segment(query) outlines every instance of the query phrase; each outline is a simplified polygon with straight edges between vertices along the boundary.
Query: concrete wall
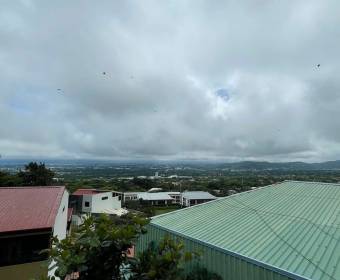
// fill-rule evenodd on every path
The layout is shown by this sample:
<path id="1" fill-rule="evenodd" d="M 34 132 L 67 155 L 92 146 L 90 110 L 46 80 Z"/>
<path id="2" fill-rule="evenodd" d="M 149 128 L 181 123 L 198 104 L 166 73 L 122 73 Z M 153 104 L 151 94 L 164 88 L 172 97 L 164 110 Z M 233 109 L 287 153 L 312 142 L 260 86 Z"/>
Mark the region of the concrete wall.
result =
<path id="1" fill-rule="evenodd" d="M 57 237 L 58 237 L 59 240 L 66 238 L 67 230 L 67 218 L 68 208 L 69 194 L 67 190 L 65 190 L 60 204 L 59 207 L 54 226 L 53 231 L 53 235 Z M 55 273 L 56 268 L 52 269 L 49 269 L 48 274 L 50 276 L 54 276 L 54 271 Z M 53 267 L 54 263 L 52 263 L 48 268 Z M 58 278 L 56 277 L 56 279 L 60 279 Z"/>
<path id="2" fill-rule="evenodd" d="M 65 190 L 59 207 L 54 226 L 53 231 L 53 235 L 58 237 L 58 239 L 63 239 L 66 237 L 67 223 L 68 202 L 69 197 L 69 193 Z"/>
<path id="3" fill-rule="evenodd" d="M 93 195 L 92 198 L 92 205 L 91 212 L 94 213 L 100 213 L 107 209 L 112 210 L 121 208 L 121 202 L 118 198 L 117 196 L 113 197 L 111 192 L 104 192 L 106 193 L 101 193 Z M 103 199 L 104 197 L 104 201 Z"/>
<path id="4" fill-rule="evenodd" d="M 82 212 L 89 213 L 91 213 L 92 205 L 92 195 L 83 195 L 82 206 Z M 85 206 L 87 201 L 88 203 L 89 201 L 89 206 Z"/>

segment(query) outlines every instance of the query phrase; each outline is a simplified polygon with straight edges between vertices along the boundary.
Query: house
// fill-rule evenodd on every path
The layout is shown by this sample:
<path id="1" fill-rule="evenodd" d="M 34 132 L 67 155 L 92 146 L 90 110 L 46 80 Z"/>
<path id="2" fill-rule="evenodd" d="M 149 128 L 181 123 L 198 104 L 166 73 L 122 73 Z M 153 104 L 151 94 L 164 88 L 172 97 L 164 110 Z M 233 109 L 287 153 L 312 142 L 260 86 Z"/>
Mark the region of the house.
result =
<path id="1" fill-rule="evenodd" d="M 168 205 L 173 204 L 175 200 L 166 192 L 162 192 L 152 193 L 144 192 L 146 193 L 139 193 L 138 195 L 138 199 L 142 201 L 142 203 L 145 203 L 149 205 L 155 206 Z"/>
<path id="2" fill-rule="evenodd" d="M 187 207 L 206 202 L 216 199 L 216 197 L 207 192 L 199 191 L 188 191 L 183 193 L 174 191 L 172 192 L 153 192 L 147 191 L 149 192 L 127 192 L 123 194 L 124 202 L 131 201 L 135 201 L 142 200 L 150 205 L 159 205 L 180 204 Z"/>
<path id="3" fill-rule="evenodd" d="M 145 203 L 151 205 L 159 205 L 157 206 L 163 205 L 176 204 L 180 204 L 181 202 L 181 193 L 179 192 L 159 192 L 158 189 L 152 189 L 147 192 L 127 192 L 123 194 L 124 200 L 124 202 L 133 201 L 137 201 L 141 200 Z M 153 192 L 156 191 L 158 192 Z"/>
<path id="4" fill-rule="evenodd" d="M 145 249 L 151 241 L 157 242 L 165 236 L 183 241 L 185 250 L 200 253 L 200 264 L 209 270 L 218 274 L 224 279 L 255 280 L 260 279 L 273 280 L 306 279 L 321 280 L 331 280 L 340 279 L 340 184 L 329 183 L 286 181 L 281 183 L 217 199 L 206 203 L 153 217 L 147 229 L 147 234 L 141 236 L 136 247 L 137 253 Z"/>
<path id="5" fill-rule="evenodd" d="M 138 196 L 140 194 L 145 192 L 125 192 L 123 196 L 123 200 L 124 202 L 131 201 L 137 201 L 139 199 Z"/>
<path id="6" fill-rule="evenodd" d="M 216 199 L 216 197 L 207 192 L 201 191 L 185 191 L 187 192 L 183 192 L 181 198 L 181 204 L 184 206 L 188 207 L 199 204 L 207 202 Z"/>
<path id="7" fill-rule="evenodd" d="M 0 279 L 13 280 L 25 280 L 42 276 L 47 276 L 49 269 L 41 264 L 47 259 L 47 254 L 41 254 L 41 251 L 50 247 L 50 242 L 52 235 L 63 240 L 66 236 L 67 230 L 68 200 L 69 194 L 64 187 L 56 187 L 4 187 L 0 188 Z M 53 270 L 48 273 L 53 275 Z"/>
<path id="8" fill-rule="evenodd" d="M 170 197 L 174 199 L 173 202 L 173 204 L 181 204 L 181 193 L 179 192 L 167 192 L 167 193 Z"/>
<path id="9" fill-rule="evenodd" d="M 122 195 L 118 192 L 102 190 L 92 189 L 78 189 L 70 196 L 69 205 L 70 208 L 73 208 L 72 220 L 74 224 L 78 225 L 82 223 L 83 217 L 87 214 L 98 214 L 102 213 L 120 215 L 127 213 L 127 211 L 121 207 L 121 203 Z"/>

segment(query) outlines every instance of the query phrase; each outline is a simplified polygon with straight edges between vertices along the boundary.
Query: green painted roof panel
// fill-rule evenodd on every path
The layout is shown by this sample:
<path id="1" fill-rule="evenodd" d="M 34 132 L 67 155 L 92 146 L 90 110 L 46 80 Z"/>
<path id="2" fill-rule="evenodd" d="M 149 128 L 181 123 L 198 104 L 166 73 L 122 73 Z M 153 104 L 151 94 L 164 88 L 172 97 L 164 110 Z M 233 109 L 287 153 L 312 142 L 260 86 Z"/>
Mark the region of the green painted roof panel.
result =
<path id="1" fill-rule="evenodd" d="M 309 182 L 286 181 L 282 183 L 219 199 L 215 201 L 154 217 L 151 223 L 201 241 L 245 256 L 256 260 L 311 279 L 340 280 L 340 184 L 332 184 Z"/>

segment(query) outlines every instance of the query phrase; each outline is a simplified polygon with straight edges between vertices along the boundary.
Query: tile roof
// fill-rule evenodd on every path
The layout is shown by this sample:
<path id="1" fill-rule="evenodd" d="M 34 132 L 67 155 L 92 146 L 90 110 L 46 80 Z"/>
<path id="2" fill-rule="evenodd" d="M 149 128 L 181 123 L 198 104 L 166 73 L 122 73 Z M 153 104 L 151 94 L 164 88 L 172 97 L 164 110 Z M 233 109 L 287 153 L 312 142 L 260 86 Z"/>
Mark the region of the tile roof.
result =
<path id="1" fill-rule="evenodd" d="M 27 230 L 53 228 L 55 220 L 65 188 L 66 187 L 0 187 L 0 233 Z"/>
<path id="2" fill-rule="evenodd" d="M 284 270 L 301 276 L 307 279 L 314 279 L 333 280 L 340 279 L 340 184 L 332 184 L 309 182 L 286 181 L 282 183 L 234 195 L 203 204 L 191 207 L 154 217 L 151 224 L 172 232 L 204 243 L 208 246 L 219 248 L 273 267 L 277 267 Z"/>

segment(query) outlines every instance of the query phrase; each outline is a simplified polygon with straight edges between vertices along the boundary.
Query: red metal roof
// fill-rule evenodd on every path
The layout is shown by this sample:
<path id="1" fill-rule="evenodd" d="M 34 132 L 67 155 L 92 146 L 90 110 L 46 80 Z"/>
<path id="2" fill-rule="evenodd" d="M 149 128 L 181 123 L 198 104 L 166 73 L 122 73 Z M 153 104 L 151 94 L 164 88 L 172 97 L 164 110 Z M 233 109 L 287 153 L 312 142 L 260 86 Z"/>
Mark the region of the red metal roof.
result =
<path id="1" fill-rule="evenodd" d="M 100 193 L 101 192 L 96 189 L 79 189 L 75 191 L 72 195 L 91 195 Z"/>
<path id="2" fill-rule="evenodd" d="M 51 228 L 54 226 L 55 220 L 65 188 L 66 187 L 0 187 L 0 233 L 16 231 L 39 229 Z"/>

